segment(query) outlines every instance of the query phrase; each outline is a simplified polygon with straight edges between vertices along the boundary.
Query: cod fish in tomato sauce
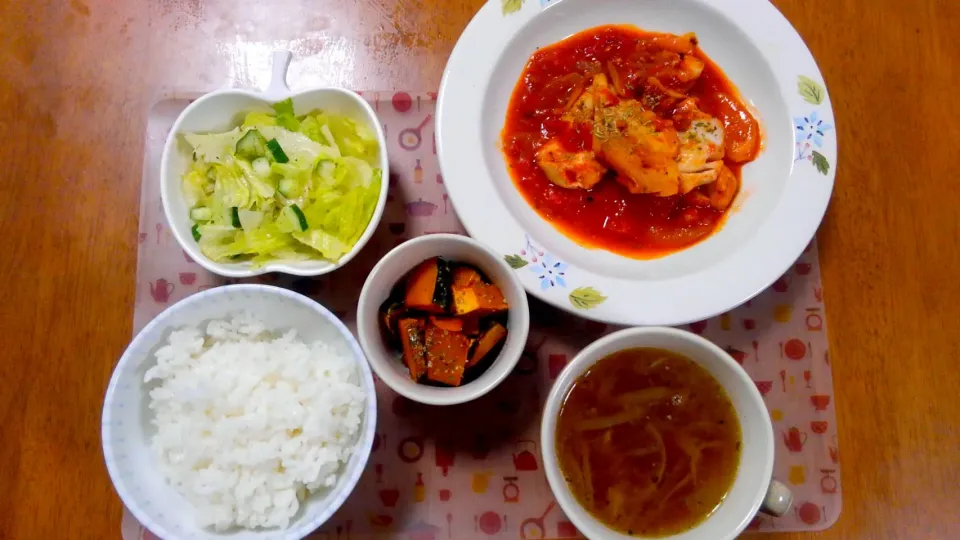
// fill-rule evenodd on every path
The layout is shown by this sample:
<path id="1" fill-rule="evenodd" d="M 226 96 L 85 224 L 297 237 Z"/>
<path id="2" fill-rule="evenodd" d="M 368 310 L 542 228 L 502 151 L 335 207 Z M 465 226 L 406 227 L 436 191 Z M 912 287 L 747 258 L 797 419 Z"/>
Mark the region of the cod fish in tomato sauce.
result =
<path id="1" fill-rule="evenodd" d="M 537 211 L 567 235 L 582 243 L 640 259 L 663 255 L 698 242 L 716 229 L 740 189 L 740 166 L 755 159 L 760 147 L 760 127 L 722 72 L 700 51 L 695 34 L 677 35 L 645 32 L 630 26 L 602 26 L 585 31 L 536 52 L 529 61 L 510 101 L 502 139 L 505 156 L 518 188 Z"/>

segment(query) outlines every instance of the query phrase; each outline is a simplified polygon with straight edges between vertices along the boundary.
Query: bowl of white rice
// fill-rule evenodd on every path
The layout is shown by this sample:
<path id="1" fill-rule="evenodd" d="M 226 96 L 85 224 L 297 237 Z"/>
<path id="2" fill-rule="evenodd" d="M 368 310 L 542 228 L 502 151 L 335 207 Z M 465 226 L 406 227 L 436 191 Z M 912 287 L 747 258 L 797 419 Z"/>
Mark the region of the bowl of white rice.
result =
<path id="1" fill-rule="evenodd" d="M 141 330 L 119 360 L 108 387 L 102 414 L 102 441 L 106 464 L 112 481 L 125 505 L 143 525 L 162 538 L 250 540 L 268 538 L 300 539 L 319 527 L 333 515 L 358 483 L 371 451 L 376 421 L 376 399 L 373 378 L 362 351 L 349 330 L 329 310 L 305 296 L 277 287 L 245 284 L 215 288 L 191 296 L 165 310 Z"/>

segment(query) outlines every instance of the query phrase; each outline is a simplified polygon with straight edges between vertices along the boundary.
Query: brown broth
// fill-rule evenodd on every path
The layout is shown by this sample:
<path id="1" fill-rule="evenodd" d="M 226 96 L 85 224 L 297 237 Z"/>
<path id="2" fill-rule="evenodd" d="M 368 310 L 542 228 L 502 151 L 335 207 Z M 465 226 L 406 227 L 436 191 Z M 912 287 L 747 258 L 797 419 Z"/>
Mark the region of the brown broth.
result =
<path id="1" fill-rule="evenodd" d="M 723 388 L 703 367 L 683 356 L 666 350 L 651 348 L 635 348 L 617 352 L 600 360 L 576 381 L 564 401 L 558 419 L 556 442 L 559 465 L 573 494 L 587 511 L 613 529 L 632 535 L 652 537 L 668 536 L 689 530 L 709 516 L 720 504 L 732 485 L 740 460 L 741 431 L 735 410 Z"/>

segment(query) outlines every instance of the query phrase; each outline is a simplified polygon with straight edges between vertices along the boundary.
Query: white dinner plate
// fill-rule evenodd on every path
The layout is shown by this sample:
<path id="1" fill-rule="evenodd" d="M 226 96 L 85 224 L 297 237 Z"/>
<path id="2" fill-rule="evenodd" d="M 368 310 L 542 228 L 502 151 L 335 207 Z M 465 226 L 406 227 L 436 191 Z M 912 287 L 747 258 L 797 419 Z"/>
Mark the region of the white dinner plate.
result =
<path id="1" fill-rule="evenodd" d="M 463 32 L 446 66 L 438 99 L 437 127 L 438 155 L 447 190 L 458 215 L 470 235 L 502 254 L 516 271 L 527 291 L 544 301 L 587 318 L 617 324 L 642 325 L 675 325 L 705 319 L 736 307 L 765 289 L 787 270 L 811 240 L 825 213 L 833 186 L 837 153 L 833 113 L 818 67 L 801 38 L 783 16 L 765 0 L 504 0 L 487 2 Z M 631 24 L 645 30 L 697 34 L 702 49 L 726 74 L 758 117 L 763 134 L 763 146 L 758 158 L 743 168 L 741 189 L 722 228 L 694 246 L 657 259 L 640 260 L 623 257 L 602 249 L 582 247 L 562 234 L 532 209 L 516 188 L 506 168 L 499 141 L 510 96 L 530 55 L 539 47 L 550 45 L 584 29 L 607 24 Z"/>

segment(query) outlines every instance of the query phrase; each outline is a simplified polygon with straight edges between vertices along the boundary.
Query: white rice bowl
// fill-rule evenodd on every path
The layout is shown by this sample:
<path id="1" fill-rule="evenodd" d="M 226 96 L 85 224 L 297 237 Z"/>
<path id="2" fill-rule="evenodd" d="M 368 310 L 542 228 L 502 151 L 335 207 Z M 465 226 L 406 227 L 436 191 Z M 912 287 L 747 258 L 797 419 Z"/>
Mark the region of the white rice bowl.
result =
<path id="1" fill-rule="evenodd" d="M 161 538 L 222 539 L 303 538 L 328 520 L 352 491 L 363 472 L 372 446 L 376 417 L 376 399 L 372 375 L 361 350 L 349 330 L 328 310 L 306 297 L 285 289 L 261 285 L 233 285 L 200 292 L 164 310 L 135 337 L 114 370 L 104 403 L 102 433 L 106 465 L 117 492 L 138 521 Z"/>
<path id="2" fill-rule="evenodd" d="M 364 402 L 364 392 L 357 383 L 355 364 L 319 340 L 307 346 L 292 329 L 277 338 L 253 315 L 245 314 L 230 319 L 209 321 L 204 332 L 191 326 L 172 332 L 167 343 L 156 352 L 157 364 L 146 372 L 145 383 L 160 383 L 149 392 L 156 430 L 151 442 L 166 479 L 195 506 L 199 525 L 225 531 L 236 525 L 245 528 L 286 528 L 307 493 L 334 485 L 340 467 L 352 455 Z"/>

